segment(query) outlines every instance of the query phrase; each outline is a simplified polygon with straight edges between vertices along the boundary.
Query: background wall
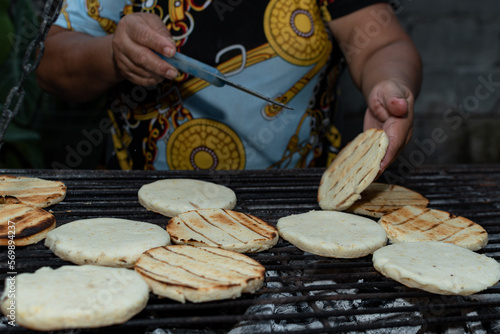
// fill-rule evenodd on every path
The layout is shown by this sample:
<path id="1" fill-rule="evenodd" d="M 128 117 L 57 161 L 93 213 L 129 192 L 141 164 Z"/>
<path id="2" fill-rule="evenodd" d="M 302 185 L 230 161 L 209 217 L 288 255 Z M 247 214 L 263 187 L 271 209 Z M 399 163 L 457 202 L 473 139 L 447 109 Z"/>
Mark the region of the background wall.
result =
<path id="1" fill-rule="evenodd" d="M 412 141 L 405 150 L 397 163 L 409 162 L 413 165 L 457 163 L 483 163 L 500 162 L 500 2 L 492 0 L 485 0 L 478 2 L 467 0 L 394 0 L 395 10 L 402 24 L 413 39 L 422 56 L 424 69 L 424 78 L 421 92 L 415 107 L 415 126 Z M 362 97 L 355 89 L 347 74 L 342 79 L 343 103 L 345 122 L 347 126 L 346 139 L 350 139 L 360 131 L 365 107 Z"/>

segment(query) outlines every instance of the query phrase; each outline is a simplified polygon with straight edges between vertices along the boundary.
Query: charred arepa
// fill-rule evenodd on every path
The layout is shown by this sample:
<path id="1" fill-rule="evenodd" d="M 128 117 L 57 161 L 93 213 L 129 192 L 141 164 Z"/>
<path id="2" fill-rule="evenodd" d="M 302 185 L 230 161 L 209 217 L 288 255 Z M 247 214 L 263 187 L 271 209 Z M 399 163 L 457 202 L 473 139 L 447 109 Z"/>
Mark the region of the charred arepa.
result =
<path id="1" fill-rule="evenodd" d="M 36 243 L 45 238 L 48 233 L 56 227 L 56 218 L 50 213 L 40 208 L 24 204 L 4 204 L 0 206 L 0 245 L 7 246 L 7 245 L 24 246 Z"/>
<path id="2" fill-rule="evenodd" d="M 318 190 L 318 198 L 319 206 L 324 210 L 329 210 L 342 211 L 348 208 L 357 200 L 361 198 L 361 192 L 365 190 L 372 182 L 376 177 L 380 170 L 380 165 L 388 146 L 388 138 L 385 132 L 379 129 L 369 129 L 360 134 L 343 148 L 333 162 L 326 170 L 322 176 Z"/>

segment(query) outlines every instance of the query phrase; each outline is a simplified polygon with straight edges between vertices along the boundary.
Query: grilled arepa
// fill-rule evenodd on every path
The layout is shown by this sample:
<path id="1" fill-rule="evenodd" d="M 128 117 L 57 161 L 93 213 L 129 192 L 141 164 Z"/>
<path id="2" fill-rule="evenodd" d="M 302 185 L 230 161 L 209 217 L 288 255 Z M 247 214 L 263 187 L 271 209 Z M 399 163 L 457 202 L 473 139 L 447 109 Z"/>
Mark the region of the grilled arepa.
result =
<path id="1" fill-rule="evenodd" d="M 484 247 L 488 241 L 488 235 L 484 228 L 477 224 L 466 218 L 454 215 L 444 211 L 433 209 L 417 207 L 409 205 L 402 208 L 382 217 L 379 222 L 386 231 L 388 237 L 391 243 L 425 241 L 441 241 L 447 243 L 452 243 L 465 248 L 475 251 Z"/>
<path id="2" fill-rule="evenodd" d="M 63 182 L 47 180 L 37 178 L 20 176 L 0 175 L 0 194 L 3 204 L 15 203 L 19 202 L 24 204 L 28 204 L 37 207 L 44 208 L 60 202 L 65 198 L 67 189 Z"/>
<path id="3" fill-rule="evenodd" d="M 257 217 L 247 214 L 231 210 L 219 209 L 202 209 L 189 211 L 172 218 L 168 223 L 166 228 L 174 244 L 185 244 L 195 246 L 205 246 L 216 247 L 244 253 L 252 253 L 266 250 L 274 246 L 279 241 L 279 234 L 276 228 Z"/>
<path id="4" fill-rule="evenodd" d="M 322 176 L 318 190 L 318 198 L 319 206 L 324 210 L 331 210 L 342 211 L 348 208 L 357 200 L 361 198 L 360 193 L 367 188 L 377 175 L 380 169 L 380 164 L 386 153 L 388 145 L 388 138 L 385 132 L 379 129 L 369 129 L 360 134 L 343 148 L 333 162 L 326 170 Z"/>
<path id="5" fill-rule="evenodd" d="M 147 251 L 140 256 L 135 265 L 135 270 L 141 274 L 155 295 L 166 297 L 184 303 L 188 301 L 196 303 L 217 300 L 237 298 L 243 293 L 252 293 L 259 289 L 263 284 L 265 268 L 256 261 L 243 254 L 227 250 L 211 247 L 195 247 L 187 245 L 173 245 L 169 246 L 159 247 Z"/>
<path id="6" fill-rule="evenodd" d="M 374 182 L 367 187 L 361 194 L 361 198 L 355 202 L 345 211 L 381 219 L 382 215 L 383 216 L 401 208 L 406 205 L 412 205 L 418 207 L 427 207 L 429 200 L 420 194 L 412 190 L 398 185 L 390 184 L 376 183 Z"/>
<path id="7" fill-rule="evenodd" d="M 24 204 L 4 204 L 0 206 L 0 245 L 5 246 L 14 243 L 15 246 L 23 246 L 36 243 L 45 238 L 48 232 L 54 229 L 56 225 L 56 218 L 50 213 L 40 208 Z M 14 241 L 9 243 L 10 240 Z"/>

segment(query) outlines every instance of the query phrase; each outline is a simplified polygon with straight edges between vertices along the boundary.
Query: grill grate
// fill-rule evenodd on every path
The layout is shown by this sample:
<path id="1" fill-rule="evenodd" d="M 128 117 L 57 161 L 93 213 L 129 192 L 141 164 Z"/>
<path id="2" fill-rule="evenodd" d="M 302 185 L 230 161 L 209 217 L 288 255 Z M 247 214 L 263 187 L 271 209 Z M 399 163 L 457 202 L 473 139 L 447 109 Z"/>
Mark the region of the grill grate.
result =
<path id="1" fill-rule="evenodd" d="M 121 333 L 127 331 L 143 333 L 217 333 L 253 333 L 287 332 L 296 333 L 357 332 L 380 333 L 487 333 L 500 331 L 500 285 L 469 297 L 436 295 L 405 287 L 377 273 L 372 266 L 371 257 L 356 259 L 329 259 L 305 253 L 286 242 L 281 241 L 270 251 L 249 255 L 267 267 L 267 275 L 264 287 L 253 295 L 245 295 L 239 299 L 197 304 L 181 304 L 152 295 L 146 309 L 124 324 L 98 329 L 74 331 L 80 333 Z M 137 192 L 142 185 L 163 178 L 196 178 L 227 185 L 235 191 L 238 199 L 236 210 L 249 213 L 275 224 L 280 217 L 319 209 L 316 194 L 322 170 L 318 169 L 297 170 L 219 172 L 157 171 L 98 171 L 0 170 L 2 174 L 30 176 L 63 181 L 68 187 L 66 200 L 50 208 L 56 217 L 58 226 L 77 219 L 100 217 L 115 217 L 146 221 L 165 227 L 168 218 L 145 210 L 137 201 Z M 420 168 L 397 183 L 421 193 L 430 200 L 430 207 L 465 216 L 482 225 L 489 232 L 490 242 L 481 252 L 500 260 L 500 166 L 457 166 Z M 68 263 L 55 257 L 42 243 L 16 249 L 16 269 L 18 273 L 34 271 L 43 266 L 59 267 Z M 7 270 L 7 253 L 5 248 L 0 250 L 0 286 L 2 290 Z M 25 329 L 7 326 L 5 316 L 0 327 L 0 332 L 24 333 Z"/>

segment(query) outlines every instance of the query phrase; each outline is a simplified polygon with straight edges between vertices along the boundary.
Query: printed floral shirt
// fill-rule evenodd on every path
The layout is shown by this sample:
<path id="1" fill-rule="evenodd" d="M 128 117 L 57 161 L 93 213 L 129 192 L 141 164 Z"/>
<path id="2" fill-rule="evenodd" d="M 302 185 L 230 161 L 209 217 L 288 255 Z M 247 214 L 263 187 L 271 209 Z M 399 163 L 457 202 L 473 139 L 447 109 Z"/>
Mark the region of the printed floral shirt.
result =
<path id="1" fill-rule="evenodd" d="M 340 134 L 335 125 L 336 111 L 337 79 L 342 67 L 340 47 L 333 41 L 325 22 L 378 1 L 314 0 L 234 0 L 144 0 L 140 1 L 112 0 L 66 0 L 56 24 L 65 28 L 99 36 L 113 33 L 121 17 L 137 12 L 154 13 L 161 18 L 170 31 L 180 52 L 217 68 L 230 80 L 289 105 L 293 110 L 284 109 L 229 86 L 216 87 L 198 78 L 182 73 L 174 80 L 167 80 L 153 87 L 142 87 L 126 82 L 115 87 L 109 94 L 109 116 L 113 124 L 112 133 L 115 166 L 124 169 L 253 169 L 325 166 L 336 156 L 341 142 Z"/>

